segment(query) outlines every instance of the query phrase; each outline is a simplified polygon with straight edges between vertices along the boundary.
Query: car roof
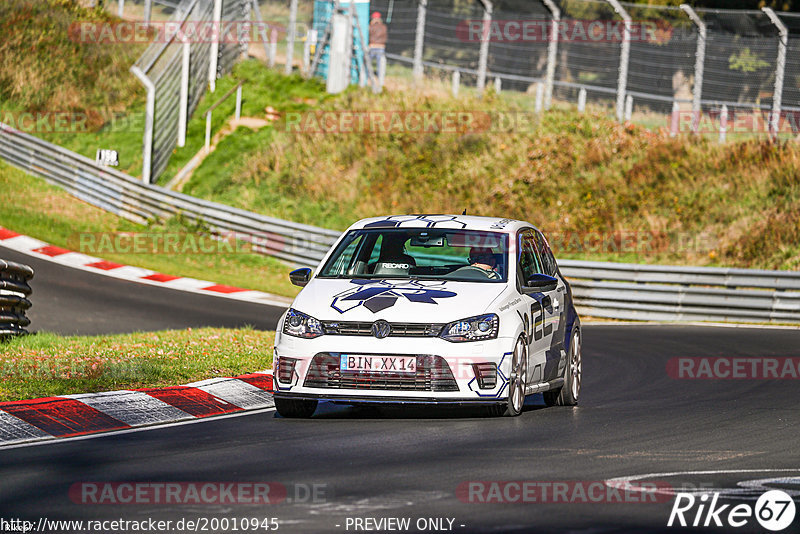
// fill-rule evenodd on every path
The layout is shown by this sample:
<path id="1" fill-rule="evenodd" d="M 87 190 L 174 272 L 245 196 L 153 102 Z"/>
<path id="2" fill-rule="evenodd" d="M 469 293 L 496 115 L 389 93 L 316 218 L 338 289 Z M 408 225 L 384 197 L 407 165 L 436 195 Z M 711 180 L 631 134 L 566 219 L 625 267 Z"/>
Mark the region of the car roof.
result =
<path id="1" fill-rule="evenodd" d="M 521 228 L 534 227 L 531 223 L 507 218 L 463 215 L 428 214 L 414 214 L 412 215 L 396 215 L 375 217 L 363 219 L 350 226 L 349 230 L 377 228 L 426 228 L 449 229 L 461 229 L 513 233 Z"/>

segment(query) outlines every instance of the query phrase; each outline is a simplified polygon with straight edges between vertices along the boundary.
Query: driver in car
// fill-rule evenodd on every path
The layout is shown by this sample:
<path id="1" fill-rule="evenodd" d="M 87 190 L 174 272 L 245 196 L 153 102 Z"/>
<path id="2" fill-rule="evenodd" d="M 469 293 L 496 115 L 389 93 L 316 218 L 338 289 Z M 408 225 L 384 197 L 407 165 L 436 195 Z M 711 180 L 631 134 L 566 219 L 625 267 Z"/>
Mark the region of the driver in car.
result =
<path id="1" fill-rule="evenodd" d="M 486 276 L 491 279 L 500 279 L 500 274 L 496 271 L 497 265 L 495 256 L 491 249 L 486 247 L 473 247 L 470 249 L 469 260 L 470 267 L 471 267 L 483 270 Z"/>

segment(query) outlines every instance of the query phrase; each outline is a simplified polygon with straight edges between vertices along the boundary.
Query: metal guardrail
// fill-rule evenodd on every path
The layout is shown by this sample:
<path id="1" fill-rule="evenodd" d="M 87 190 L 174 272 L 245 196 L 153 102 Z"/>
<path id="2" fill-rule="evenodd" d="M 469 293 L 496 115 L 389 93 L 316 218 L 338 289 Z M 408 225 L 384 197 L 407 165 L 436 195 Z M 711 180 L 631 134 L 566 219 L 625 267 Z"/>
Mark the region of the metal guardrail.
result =
<path id="1" fill-rule="evenodd" d="M 800 323 L 800 272 L 661 266 L 561 260 L 562 273 L 571 280 L 576 304 L 583 315 L 626 320 L 680 320 L 779 323 Z M 113 169 L 99 166 L 87 158 L 24 133 L 11 129 L 0 123 L 0 156 L 19 168 L 62 187 L 75 196 L 127 219 L 140 223 L 181 215 L 208 228 L 216 234 L 236 237 L 253 245 L 253 250 L 303 266 L 315 267 L 341 232 L 282 220 L 199 199 L 142 182 Z"/>
<path id="2" fill-rule="evenodd" d="M 570 278 L 576 305 L 584 315 L 626 320 L 748 322 L 765 323 L 800 323 L 800 272 L 627 264 L 562 260 L 559 264 L 564 275 Z"/>
<path id="3" fill-rule="evenodd" d="M 27 334 L 25 328 L 31 323 L 25 314 L 31 306 L 31 302 L 26 298 L 33 292 L 28 282 L 34 275 L 33 269 L 29 266 L 0 259 L 0 340 L 10 337 Z"/>

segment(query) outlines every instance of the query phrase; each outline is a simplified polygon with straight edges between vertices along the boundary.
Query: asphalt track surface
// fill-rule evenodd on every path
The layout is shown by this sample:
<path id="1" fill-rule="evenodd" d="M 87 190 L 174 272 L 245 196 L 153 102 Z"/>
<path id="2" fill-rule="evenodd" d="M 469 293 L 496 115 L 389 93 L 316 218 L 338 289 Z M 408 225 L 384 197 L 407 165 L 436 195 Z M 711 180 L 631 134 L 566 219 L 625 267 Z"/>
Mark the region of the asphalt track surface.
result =
<path id="1" fill-rule="evenodd" d="M 69 335 L 91 335 L 210 326 L 235 328 L 250 325 L 259 329 L 274 329 L 283 311 L 277 308 L 208 295 L 204 295 L 132 282 L 68 267 L 8 249 L 0 246 L 0 258 L 29 265 L 36 271 L 31 284 L 33 292 L 30 298 L 33 305 L 27 315 L 31 321 L 30 331 L 43 330 Z"/>
<path id="2" fill-rule="evenodd" d="M 680 473 L 650 477 L 677 487 L 736 488 L 739 482 L 776 476 L 795 477 L 786 483 L 796 489 L 800 470 L 800 389 L 796 380 L 674 380 L 665 372 L 668 359 L 681 356 L 798 357 L 800 331 L 682 326 L 586 326 L 583 331 L 584 383 L 579 408 L 546 408 L 535 395 L 519 418 L 488 418 L 482 412 L 448 409 L 380 410 L 324 405 L 311 420 L 285 420 L 270 411 L 191 424 L 28 447 L 0 450 L 0 518 L 114 520 L 225 518 L 278 518 L 281 532 L 357 532 L 346 527 L 348 518 L 410 517 L 413 533 L 419 518 L 452 518 L 454 532 L 689 532 L 691 528 L 665 529 L 672 505 L 670 497 L 658 503 L 487 503 L 463 502 L 456 490 L 468 481 L 595 481 L 652 473 Z M 28 260 L 37 269 L 35 319 L 50 328 L 59 328 L 61 314 L 73 315 L 103 305 L 102 329 L 124 331 L 162 320 L 158 328 L 201 324 L 229 326 L 250 315 L 245 304 L 231 301 L 229 311 L 221 310 L 218 299 L 143 287 L 131 290 L 128 284 L 77 271 L 68 278 L 62 268 Z M 94 481 L 135 482 L 271 482 L 285 485 L 290 501 L 269 505 L 163 504 L 94 505 L 71 502 L 68 492 L 72 483 Z M 744 528 L 710 528 L 707 532 L 766 532 L 753 520 Z M 315 502 L 305 502 L 303 489 L 316 484 L 326 493 Z M 152 305 L 150 314 L 142 314 L 140 307 L 151 298 L 161 298 L 164 309 Z M 264 321 L 247 323 L 268 326 L 276 311 L 259 305 Z M 799 532 L 800 516 L 783 532 Z M 90 320 L 75 331 L 93 331 Z M 62 301 L 51 303 L 43 295 L 54 295 Z M 70 295 L 81 295 L 81 301 L 70 302 Z M 233 532 L 218 527 L 207 532 Z"/>

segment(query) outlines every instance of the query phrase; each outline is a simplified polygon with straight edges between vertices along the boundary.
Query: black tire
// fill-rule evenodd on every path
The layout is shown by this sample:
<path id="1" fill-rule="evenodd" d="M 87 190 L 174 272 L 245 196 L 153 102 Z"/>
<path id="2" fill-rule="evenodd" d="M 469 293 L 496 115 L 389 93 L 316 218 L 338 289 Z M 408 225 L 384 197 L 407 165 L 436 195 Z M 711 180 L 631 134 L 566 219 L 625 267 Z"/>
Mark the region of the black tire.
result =
<path id="1" fill-rule="evenodd" d="M 279 415 L 285 418 L 308 418 L 313 415 L 317 407 L 318 401 L 316 400 L 298 399 L 289 399 L 277 397 L 274 399 L 276 409 Z"/>
<path id="2" fill-rule="evenodd" d="M 490 406 L 488 410 L 490 416 L 497 416 L 514 417 L 519 416 L 522 412 L 526 396 L 525 391 L 527 384 L 527 373 L 528 347 L 524 337 L 520 337 L 517 342 L 512 353 L 512 361 L 511 372 L 509 378 L 509 389 L 507 402 L 501 404 Z"/>
<path id="3" fill-rule="evenodd" d="M 578 403 L 580 393 L 582 374 L 581 338 L 580 333 L 577 329 L 573 334 L 573 336 L 564 372 L 564 377 L 565 381 L 563 386 L 557 389 L 544 392 L 543 397 L 547 406 L 576 406 Z"/>

